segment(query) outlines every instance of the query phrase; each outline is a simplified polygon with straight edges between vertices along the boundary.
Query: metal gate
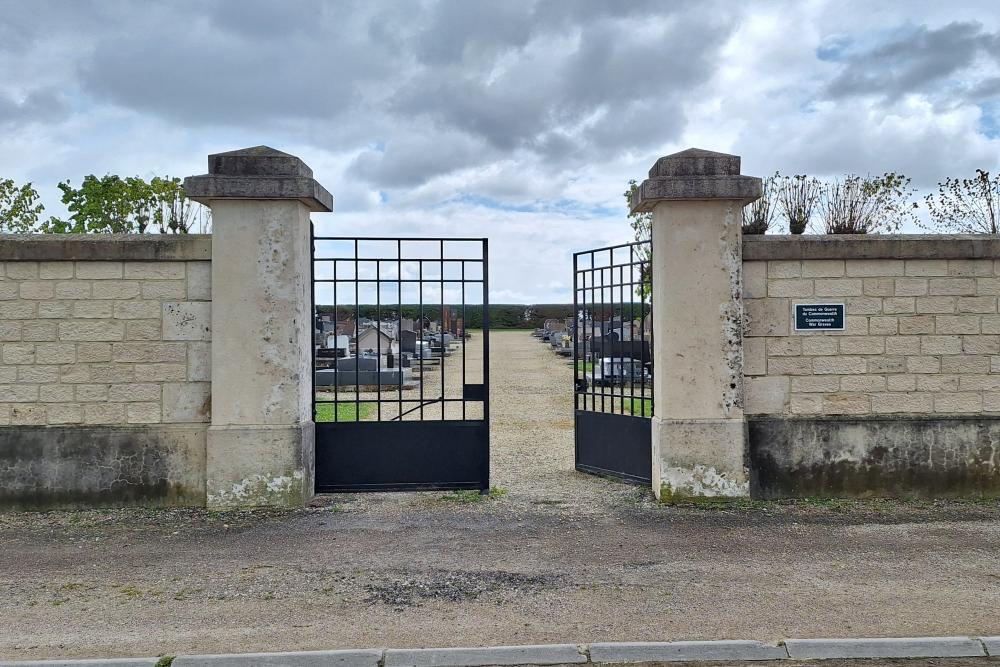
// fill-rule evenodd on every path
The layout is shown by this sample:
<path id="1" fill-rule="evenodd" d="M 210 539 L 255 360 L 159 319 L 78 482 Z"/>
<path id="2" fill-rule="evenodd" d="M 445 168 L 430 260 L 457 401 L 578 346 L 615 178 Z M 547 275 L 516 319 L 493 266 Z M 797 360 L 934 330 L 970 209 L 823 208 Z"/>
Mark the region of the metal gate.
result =
<path id="1" fill-rule="evenodd" d="M 489 489 L 489 352 L 488 241 L 481 238 L 353 238 L 313 236 L 314 383 L 313 402 L 316 427 L 316 492 L 460 489 Z"/>
<path id="2" fill-rule="evenodd" d="M 651 483 L 651 419 L 653 408 L 652 328 L 650 303 L 651 279 L 651 244 L 645 241 L 574 253 L 574 321 L 573 332 L 575 403 L 575 460 L 577 470 L 642 483 Z"/>

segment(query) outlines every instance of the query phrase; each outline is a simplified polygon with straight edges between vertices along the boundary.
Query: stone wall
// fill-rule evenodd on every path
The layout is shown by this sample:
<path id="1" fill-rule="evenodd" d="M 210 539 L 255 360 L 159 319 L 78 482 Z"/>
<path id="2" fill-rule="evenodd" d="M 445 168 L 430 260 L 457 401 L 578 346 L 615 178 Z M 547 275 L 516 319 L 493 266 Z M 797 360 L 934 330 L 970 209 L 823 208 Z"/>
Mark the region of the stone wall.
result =
<path id="1" fill-rule="evenodd" d="M 751 467 L 757 472 L 756 488 L 763 495 L 949 494 L 954 495 L 1000 494 L 1000 451 L 994 419 L 1000 416 L 1000 242 L 994 237 L 936 236 L 786 237 L 744 238 L 744 303 L 747 320 L 744 341 L 745 409 L 750 421 Z M 795 332 L 792 320 L 795 303 L 845 303 L 844 332 Z"/>
<path id="2" fill-rule="evenodd" d="M 11 504 L 43 505 L 100 502 L 203 502 L 204 493 L 204 432 L 210 419 L 211 243 L 209 237 L 62 237 L 0 237 L 0 498 Z"/>
<path id="3" fill-rule="evenodd" d="M 1000 262 L 991 258 L 907 258 L 895 256 L 876 259 L 834 258 L 775 259 L 744 262 L 744 294 L 748 325 L 744 343 L 747 414 L 797 414 L 854 415 L 900 413 L 1000 413 L 1000 317 L 997 300 L 1000 293 Z M 791 321 L 794 303 L 845 303 L 847 329 L 842 332 L 794 332 Z M 888 254 L 899 255 L 883 240 L 878 240 Z"/>

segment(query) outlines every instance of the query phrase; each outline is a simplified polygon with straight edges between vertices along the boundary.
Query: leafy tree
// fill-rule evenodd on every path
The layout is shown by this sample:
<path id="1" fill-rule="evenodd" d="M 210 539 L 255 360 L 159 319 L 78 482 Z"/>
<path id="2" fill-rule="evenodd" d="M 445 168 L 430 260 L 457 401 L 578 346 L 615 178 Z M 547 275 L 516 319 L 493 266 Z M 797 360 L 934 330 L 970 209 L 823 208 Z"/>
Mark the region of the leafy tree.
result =
<path id="1" fill-rule="evenodd" d="M 791 234 L 803 234 L 808 226 L 811 220 L 822 190 L 822 184 L 817 178 L 809 178 L 805 175 L 796 175 L 790 177 L 786 176 L 782 179 L 777 196 L 780 208 L 786 220 Z"/>
<path id="2" fill-rule="evenodd" d="M 564 319 L 573 316 L 573 303 L 561 304 L 490 304 L 489 311 L 491 329 L 532 329 L 541 327 L 546 319 Z M 400 317 L 417 320 L 420 316 L 421 308 L 418 304 L 389 305 L 363 304 L 357 307 L 353 304 L 338 305 L 336 309 L 337 319 L 351 319 L 356 316 L 371 318 L 381 317 L 383 321 L 392 321 Z M 643 306 L 637 302 L 633 304 L 586 304 L 590 312 L 605 312 L 609 315 L 613 313 L 629 315 L 633 312 L 638 319 L 643 313 Z M 466 304 L 465 309 L 465 326 L 470 329 L 481 328 L 483 324 L 483 305 Z M 422 311 L 425 318 L 440 320 L 441 316 L 440 304 L 425 304 Z M 330 314 L 335 312 L 333 305 L 323 304 L 315 306 L 317 313 Z M 456 316 L 462 317 L 461 304 L 446 304 L 448 308 L 453 308 Z M 650 307 L 647 301 L 644 312 L 649 315 Z"/>
<path id="3" fill-rule="evenodd" d="M 887 172 L 881 176 L 864 178 L 852 174 L 828 184 L 823 188 L 820 200 L 820 208 L 826 234 L 848 234 L 887 233 L 897 232 L 906 220 L 916 222 L 914 211 L 918 205 L 912 200 L 915 190 L 909 186 L 911 179 L 893 172 Z"/>
<path id="4" fill-rule="evenodd" d="M 28 233 L 34 230 L 44 209 L 44 205 L 37 203 L 38 194 L 29 182 L 18 187 L 12 179 L 0 179 L 0 232 L 19 233 Z"/>
<path id="5" fill-rule="evenodd" d="M 944 183 L 938 183 L 938 193 L 927 195 L 925 199 L 931 219 L 939 229 L 961 233 L 978 233 L 997 234 L 1000 230 L 1000 174 L 991 178 L 989 172 L 977 169 L 977 175 L 970 179 L 957 179 L 947 178 Z"/>
<path id="6" fill-rule="evenodd" d="M 649 241 L 651 238 L 651 229 L 652 213 L 635 211 L 631 210 L 631 203 L 634 198 L 638 196 L 638 185 L 635 179 L 631 179 L 628 183 L 628 189 L 623 193 L 628 211 L 628 216 L 631 228 L 633 229 L 635 241 L 640 242 Z"/>
<path id="7" fill-rule="evenodd" d="M 207 210 L 188 199 L 183 190 L 180 179 L 155 177 L 149 182 L 137 177 L 122 178 L 116 175 L 107 175 L 99 178 L 90 174 L 83 179 L 79 188 L 73 187 L 69 181 L 59 183 L 63 201 L 70 213 L 69 220 L 51 218 L 42 225 L 42 231 L 50 233 L 143 233 L 154 230 L 163 233 L 188 233 L 194 223 L 204 220 Z"/>
<path id="8" fill-rule="evenodd" d="M 632 211 L 631 202 L 638 194 L 638 183 L 632 178 L 628 183 L 628 188 L 623 194 L 628 212 L 628 216 L 633 233 L 635 242 L 640 243 L 637 247 L 638 255 L 634 260 L 641 262 L 640 268 L 641 272 L 641 284 L 636 289 L 637 297 L 651 299 L 652 284 L 651 267 L 651 236 L 652 212 L 646 212 Z"/>
<path id="9" fill-rule="evenodd" d="M 762 180 L 762 196 L 742 209 L 742 233 L 747 234 L 765 234 L 772 226 L 776 210 L 780 179 L 779 173 L 775 171 L 775 174 Z"/>

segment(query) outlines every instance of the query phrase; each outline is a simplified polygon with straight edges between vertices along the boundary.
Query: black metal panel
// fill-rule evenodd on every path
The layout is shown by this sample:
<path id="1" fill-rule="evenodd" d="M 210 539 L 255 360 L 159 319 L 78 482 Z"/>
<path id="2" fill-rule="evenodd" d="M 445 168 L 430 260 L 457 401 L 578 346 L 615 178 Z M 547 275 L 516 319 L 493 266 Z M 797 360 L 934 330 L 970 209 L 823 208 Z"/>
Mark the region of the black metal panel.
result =
<path id="1" fill-rule="evenodd" d="M 479 384 L 465 384 L 463 388 L 463 400 L 468 401 L 484 401 L 486 398 L 486 385 L 481 383 Z"/>
<path id="2" fill-rule="evenodd" d="M 489 489 L 489 335 L 488 240 L 480 238 L 424 238 L 326 237 L 313 235 L 313 304 L 315 317 L 313 411 L 316 424 L 316 490 L 321 492 L 456 489 Z M 472 334 L 465 329 L 476 308 L 481 308 L 482 330 L 476 343 L 482 345 L 481 381 L 475 365 L 466 365 Z M 328 350 L 323 345 L 331 329 L 338 343 Z M 441 318 L 436 331 L 429 327 L 436 318 Z M 346 349 L 341 347 L 344 336 L 348 339 Z"/>
<path id="3" fill-rule="evenodd" d="M 649 298 L 651 291 L 651 243 L 645 241 L 574 253 L 574 324 L 573 328 L 575 415 L 575 456 L 577 470 L 645 484 L 651 483 L 651 419 L 653 404 L 652 332 L 648 331 L 652 316 Z"/>
<path id="4" fill-rule="evenodd" d="M 341 422 L 316 423 L 316 492 L 346 492 L 404 490 L 489 489 L 489 425 L 483 421 L 429 421 Z"/>
<path id="5" fill-rule="evenodd" d="M 646 484 L 651 484 L 651 419 L 618 414 L 578 410 L 575 414 L 575 441 L 576 469 L 584 472 L 609 476 L 628 481 Z"/>

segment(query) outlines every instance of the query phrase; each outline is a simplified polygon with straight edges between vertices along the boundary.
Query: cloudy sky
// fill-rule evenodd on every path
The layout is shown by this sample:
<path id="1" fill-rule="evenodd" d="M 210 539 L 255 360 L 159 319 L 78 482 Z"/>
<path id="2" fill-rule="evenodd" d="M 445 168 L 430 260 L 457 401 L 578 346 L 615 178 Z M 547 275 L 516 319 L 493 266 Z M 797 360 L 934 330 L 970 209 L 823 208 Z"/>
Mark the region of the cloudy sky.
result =
<path id="1" fill-rule="evenodd" d="M 925 192 L 945 177 L 1000 169 L 1000 13 L 994 0 L 730 2 L 531 0 L 401 2 L 284 0 L 72 1 L 0 0 L 0 176 L 35 183 L 51 213 L 61 212 L 55 183 L 92 173 L 148 176 L 204 173 L 207 154 L 263 143 L 302 157 L 337 200 L 335 213 L 314 216 L 321 234 L 489 236 L 492 254 L 493 302 L 564 302 L 571 299 L 571 253 L 631 237 L 621 193 L 630 177 L 640 179 L 657 156 L 692 146 L 740 154 L 747 175 L 903 171 Z"/>

